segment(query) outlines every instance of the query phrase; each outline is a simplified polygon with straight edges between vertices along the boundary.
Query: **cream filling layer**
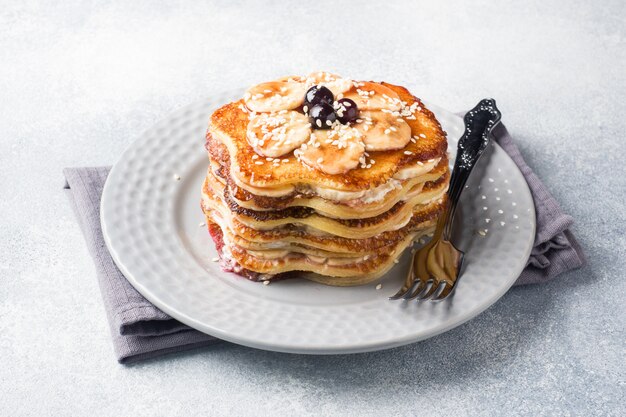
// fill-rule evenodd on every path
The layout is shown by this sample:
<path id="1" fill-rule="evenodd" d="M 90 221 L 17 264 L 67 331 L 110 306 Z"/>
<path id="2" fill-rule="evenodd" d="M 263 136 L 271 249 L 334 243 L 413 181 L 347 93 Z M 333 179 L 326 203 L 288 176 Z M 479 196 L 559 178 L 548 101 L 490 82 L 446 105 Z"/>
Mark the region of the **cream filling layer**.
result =
<path id="1" fill-rule="evenodd" d="M 235 234 L 236 230 L 235 220 L 241 224 L 256 230 L 267 231 L 283 226 L 287 223 L 300 226 L 308 233 L 319 236 L 338 236 L 350 238 L 368 238 L 387 231 L 393 231 L 401 229 L 409 223 L 413 215 L 413 210 L 408 210 L 402 215 L 394 217 L 385 222 L 384 228 L 376 228 L 375 233 L 368 230 L 362 230 L 359 237 L 347 236 L 338 229 L 348 227 L 336 224 L 332 218 L 325 218 L 325 216 L 315 215 L 302 219 L 295 219 L 289 218 L 266 222 L 246 221 L 244 217 L 237 217 L 228 207 L 223 198 L 223 194 L 213 182 L 208 182 L 208 186 L 212 189 L 217 201 L 203 193 L 202 197 L 204 205 L 211 208 L 214 211 L 218 211 L 223 218 L 227 219 L 228 227 Z M 425 206 L 436 200 L 440 199 L 446 191 L 447 187 L 435 193 L 429 198 L 425 199 L 418 204 Z M 422 188 L 420 187 L 407 194 L 406 199 L 409 200 L 422 193 Z M 274 242 L 270 243 L 266 243 L 274 248 L 282 247 Z M 330 233 L 331 229 L 334 233 Z"/>
<path id="2" fill-rule="evenodd" d="M 212 203 L 208 196 L 203 196 L 204 203 L 210 207 L 214 216 L 220 216 L 215 221 L 224 230 L 225 226 L 232 234 L 237 234 L 234 221 L 235 217 L 234 213 L 229 209 L 221 197 L 216 203 Z M 413 216 L 413 212 L 409 212 L 407 216 L 403 216 L 385 223 L 385 229 L 377 233 L 398 230 L 407 225 Z M 294 219 L 289 223 L 298 225 L 303 228 L 305 232 L 318 236 L 342 236 L 333 234 L 323 230 L 318 229 L 311 225 L 305 223 L 307 219 L 298 221 Z M 265 242 L 268 248 L 276 249 L 284 247 L 283 242 Z M 271 230 L 273 227 L 265 228 L 258 228 L 248 224 L 245 225 L 256 230 Z M 363 238 L 367 238 L 372 237 L 365 232 Z"/>
<path id="3" fill-rule="evenodd" d="M 205 185 L 211 190 L 210 195 L 202 192 L 203 206 L 221 212 L 224 217 L 228 218 L 231 225 L 231 230 L 238 229 L 243 226 L 260 231 L 267 231 L 290 224 L 296 225 L 302 228 L 309 234 L 320 236 L 328 235 L 354 239 L 371 237 L 387 231 L 397 230 L 405 226 L 413 216 L 414 207 L 419 206 L 424 207 L 441 199 L 446 192 L 448 187 L 439 187 L 434 190 L 423 191 L 421 185 L 408 192 L 404 199 L 410 202 L 410 206 L 395 215 L 381 224 L 356 228 L 359 232 L 354 232 L 352 227 L 338 223 L 334 218 L 317 213 L 309 217 L 298 219 L 288 217 L 261 221 L 231 212 L 224 200 L 223 193 L 223 184 L 216 179 L 207 179 Z"/>
<path id="4" fill-rule="evenodd" d="M 306 251 L 300 252 L 294 252 L 283 248 L 286 246 L 268 246 L 267 250 L 252 250 L 239 247 L 239 248 L 255 258 L 270 261 L 274 263 L 292 256 L 304 256 L 314 263 L 333 265 L 346 265 L 366 260 L 371 256 L 366 253 L 362 255 L 352 256 L 340 256 L 338 257 L 313 255 L 316 252 L 326 252 L 315 248 L 310 248 L 310 253 Z M 227 220 L 219 213 L 212 211 L 211 218 L 222 230 L 222 237 L 224 244 L 222 251 L 224 256 L 230 261 L 232 258 L 231 248 L 237 245 L 231 240 L 230 235 L 234 233 Z"/>
<path id="5" fill-rule="evenodd" d="M 240 171 L 237 166 L 234 171 L 231 171 L 231 176 L 236 185 L 255 195 L 271 197 L 280 197 L 289 195 L 295 192 L 305 195 L 316 195 L 327 200 L 344 202 L 351 201 L 355 204 L 364 203 L 370 203 L 383 200 L 386 195 L 393 190 L 402 188 L 403 182 L 426 174 L 433 170 L 439 164 L 440 158 L 437 158 L 430 161 L 401 169 L 390 179 L 386 182 L 376 187 L 367 190 L 357 191 L 343 191 L 330 188 L 313 185 L 306 185 L 302 187 L 297 187 L 293 185 L 289 185 L 278 187 L 258 187 L 243 182 L 237 175 Z"/>

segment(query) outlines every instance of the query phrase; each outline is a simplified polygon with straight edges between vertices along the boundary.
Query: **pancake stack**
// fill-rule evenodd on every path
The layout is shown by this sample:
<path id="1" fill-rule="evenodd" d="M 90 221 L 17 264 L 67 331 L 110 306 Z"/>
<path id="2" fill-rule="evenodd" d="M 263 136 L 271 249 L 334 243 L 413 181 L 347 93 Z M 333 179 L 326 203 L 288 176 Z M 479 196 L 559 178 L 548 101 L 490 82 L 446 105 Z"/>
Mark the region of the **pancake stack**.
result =
<path id="1" fill-rule="evenodd" d="M 386 83 L 358 82 L 320 71 L 305 77 L 287 77 L 252 87 L 241 100 L 224 105 L 211 115 L 206 143 L 210 164 L 202 189 L 202 207 L 223 268 L 255 281 L 269 281 L 296 276 L 330 285 L 345 286 L 364 284 L 380 277 L 391 268 L 398 257 L 417 239 L 433 231 L 437 219 L 444 207 L 449 178 L 446 136 L 433 114 L 405 88 Z M 335 114 L 316 116 L 318 110 L 309 99 L 313 87 L 332 93 L 328 102 L 335 110 Z M 347 111 L 356 104 L 359 112 Z M 346 121 L 347 114 L 357 115 Z"/>

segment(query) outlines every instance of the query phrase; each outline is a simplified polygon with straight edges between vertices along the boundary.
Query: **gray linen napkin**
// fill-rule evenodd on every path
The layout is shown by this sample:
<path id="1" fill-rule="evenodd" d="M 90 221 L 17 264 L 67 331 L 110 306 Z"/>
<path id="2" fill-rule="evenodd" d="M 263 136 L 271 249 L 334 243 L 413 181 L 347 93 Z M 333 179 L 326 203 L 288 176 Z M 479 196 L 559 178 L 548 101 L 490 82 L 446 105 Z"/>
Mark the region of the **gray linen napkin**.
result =
<path id="1" fill-rule="evenodd" d="M 102 192 L 110 167 L 98 167 L 96 168 L 68 168 L 63 170 L 66 180 L 65 188 L 83 234 L 89 251 L 94 261 L 97 276 L 112 335 L 115 353 L 120 363 L 129 363 L 173 352 L 177 352 L 212 344 L 219 340 L 191 328 L 175 320 L 150 303 L 129 283 L 116 266 L 104 242 L 100 222 L 100 201 Z"/>
<path id="2" fill-rule="evenodd" d="M 573 218 L 563 212 L 558 203 L 543 183 L 526 163 L 505 126 L 501 123 L 493 130 L 493 135 L 497 142 L 516 164 L 524 176 L 529 187 L 534 200 L 536 216 L 536 233 L 534 245 L 527 265 L 514 285 L 521 285 L 545 282 L 564 272 L 581 267 L 585 264 L 585 259 L 582 249 L 569 229 L 573 223 Z"/>
<path id="3" fill-rule="evenodd" d="M 218 340 L 181 324 L 152 305 L 132 287 L 115 265 L 104 243 L 100 223 L 100 198 L 110 167 L 68 168 L 63 170 L 66 180 L 65 188 L 81 228 L 94 263 L 113 339 L 114 348 L 119 362 L 128 363 L 172 352 L 177 352 L 214 343 Z M 514 285 L 532 284 L 547 281 L 562 273 L 582 266 L 585 262 L 582 250 L 569 230 L 574 220 L 565 214 L 541 181 L 528 166 L 504 126 L 500 126 L 493 131 L 496 140 L 515 162 L 527 180 L 535 202 L 537 227 L 534 247 L 527 266 Z"/>

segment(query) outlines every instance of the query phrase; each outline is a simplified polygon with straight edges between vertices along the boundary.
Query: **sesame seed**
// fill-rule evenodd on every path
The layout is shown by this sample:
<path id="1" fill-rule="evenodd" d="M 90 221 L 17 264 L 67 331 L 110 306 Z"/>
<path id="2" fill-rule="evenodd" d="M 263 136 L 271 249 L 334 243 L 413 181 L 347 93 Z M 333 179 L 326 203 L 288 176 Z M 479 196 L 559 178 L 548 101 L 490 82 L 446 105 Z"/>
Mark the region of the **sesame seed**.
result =
<path id="1" fill-rule="evenodd" d="M 394 264 L 398 264 L 399 262 L 399 260 L 398 259 L 394 259 L 393 263 L 394 261 Z"/>
<path id="2" fill-rule="evenodd" d="M 411 155 L 414 154 L 410 151 L 404 151 L 404 154 L 407 155 Z"/>
<path id="3" fill-rule="evenodd" d="M 520 217 L 518 215 L 514 214 L 513 217 L 514 219 L 518 219 Z"/>
<path id="4" fill-rule="evenodd" d="M 503 222 L 502 220 L 500 223 L 501 226 L 504 226 L 505 224 L 504 220 Z"/>
<path id="5" fill-rule="evenodd" d="M 390 133 L 390 129 L 385 129 L 384 132 L 384 134 L 389 134 Z"/>
<path id="6" fill-rule="evenodd" d="M 499 197 L 494 198 L 498 201 L 499 201 L 502 199 Z"/>
<path id="7" fill-rule="evenodd" d="M 421 134 L 420 132 L 419 137 L 424 138 L 426 138 L 426 135 L 422 133 Z"/>
<path id="8" fill-rule="evenodd" d="M 265 163 L 262 161 L 256 161 L 255 164 L 258 165 L 262 165 Z"/>
<path id="9" fill-rule="evenodd" d="M 489 218 L 485 218 L 485 222 L 488 223 L 489 223 L 491 219 Z"/>
<path id="10" fill-rule="evenodd" d="M 512 206 L 516 206 L 518 204 L 516 202 L 512 202 Z"/>
<path id="11" fill-rule="evenodd" d="M 322 163 L 323 162 L 323 158 L 321 157 L 317 159 L 317 163 Z"/>
<path id="12" fill-rule="evenodd" d="M 206 226 L 206 223 L 202 222 L 200 222 L 199 224 L 199 228 L 200 227 Z"/>
<path id="13" fill-rule="evenodd" d="M 178 181 L 182 178 L 177 174 L 174 174 L 173 176 L 174 180 Z"/>
<path id="14" fill-rule="evenodd" d="M 217 257 L 215 257 L 210 260 L 213 262 L 218 262 L 219 260 L 219 258 Z"/>
<path id="15" fill-rule="evenodd" d="M 478 234 L 484 237 L 485 235 L 486 237 L 486 232 L 484 230 L 480 230 L 479 229 Z"/>
<path id="16" fill-rule="evenodd" d="M 260 157 L 256 154 L 255 153 L 252 157 L 253 160 L 255 160 L 259 158 Z"/>
<path id="17" fill-rule="evenodd" d="M 512 190 L 508 189 L 507 188 L 507 193 L 510 194 L 512 194 Z"/>
<path id="18" fill-rule="evenodd" d="M 499 215 L 500 214 L 503 214 L 503 210 L 498 210 Z"/>
<path id="19" fill-rule="evenodd" d="M 494 179 L 492 178 L 488 178 L 488 181 L 492 183 L 494 182 Z"/>
<path id="20" fill-rule="evenodd" d="M 263 285 L 267 286 L 268 284 L 269 286 L 270 282 L 269 280 L 265 280 L 264 282 L 263 280 Z"/>
<path id="21" fill-rule="evenodd" d="M 483 210 L 486 211 L 488 209 L 485 205 L 485 207 L 483 207 Z"/>
<path id="22" fill-rule="evenodd" d="M 376 287 L 375 286 L 376 290 L 380 290 L 382 288 L 382 284 L 379 283 Z"/>
<path id="23" fill-rule="evenodd" d="M 484 195 L 481 196 L 482 199 L 486 199 L 486 196 Z"/>
<path id="24" fill-rule="evenodd" d="M 317 119 L 315 122 L 317 126 L 321 128 L 322 127 L 322 123 L 320 119 Z"/>

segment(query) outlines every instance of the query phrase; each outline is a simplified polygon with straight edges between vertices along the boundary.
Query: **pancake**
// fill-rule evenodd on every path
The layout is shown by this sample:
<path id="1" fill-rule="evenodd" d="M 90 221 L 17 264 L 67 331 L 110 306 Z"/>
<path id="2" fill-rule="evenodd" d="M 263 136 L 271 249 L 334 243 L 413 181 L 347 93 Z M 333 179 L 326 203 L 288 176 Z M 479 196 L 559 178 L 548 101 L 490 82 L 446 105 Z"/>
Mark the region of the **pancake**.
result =
<path id="1" fill-rule="evenodd" d="M 395 208 L 379 216 L 373 218 L 346 220 L 339 220 L 312 213 L 305 216 L 300 213 L 285 213 L 284 209 L 279 216 L 276 212 L 272 219 L 257 220 L 257 212 L 239 208 L 234 204 L 225 205 L 216 182 L 212 182 L 207 179 L 204 184 L 202 203 L 203 209 L 206 215 L 209 210 L 213 210 L 224 219 L 237 234 L 242 236 L 249 240 L 256 240 L 262 242 L 268 242 L 278 239 L 287 239 L 287 235 L 296 233 L 300 235 L 304 234 L 311 240 L 321 240 L 327 243 L 338 238 L 361 240 L 376 237 L 379 242 L 384 245 L 385 240 L 380 238 L 387 232 L 393 232 L 397 234 L 399 230 L 417 220 L 435 219 L 442 209 L 444 192 L 446 184 L 440 185 L 432 191 L 425 191 L 431 198 L 423 204 L 413 205 L 403 202 L 396 204 Z M 363 243 L 354 242 L 357 247 Z M 260 212 L 264 215 L 271 214 L 267 212 Z"/>
<path id="2" fill-rule="evenodd" d="M 329 285 L 349 286 L 367 283 L 385 274 L 404 250 L 417 239 L 433 231 L 438 217 L 444 209 L 449 179 L 446 135 L 433 114 L 405 88 L 386 83 L 357 82 L 326 73 L 315 73 L 305 77 L 286 77 L 252 87 L 242 99 L 222 106 L 211 115 L 205 143 L 209 159 L 209 167 L 202 188 L 201 206 L 220 257 L 223 269 L 256 281 L 272 281 L 292 277 L 300 277 Z M 302 93 L 312 86 L 312 90 L 333 97 L 333 104 L 312 96 L 315 102 L 306 101 Z"/>
<path id="3" fill-rule="evenodd" d="M 241 207 L 259 211 L 266 210 L 273 211 L 291 207 L 310 207 L 316 212 L 331 217 L 348 219 L 373 217 L 385 212 L 395 205 L 399 201 L 410 199 L 420 192 L 424 184 L 439 181 L 439 185 L 447 181 L 448 169 L 447 158 L 442 158 L 433 169 L 423 175 L 403 181 L 393 179 L 377 188 L 377 193 L 372 193 L 360 198 L 344 200 L 332 200 L 314 195 L 293 194 L 287 197 L 279 198 L 270 198 L 266 197 L 258 198 L 229 181 L 232 199 Z"/>
<path id="4" fill-rule="evenodd" d="M 261 258 L 237 245 L 230 244 L 224 237 L 223 230 L 218 224 L 213 222 L 211 217 L 207 217 L 207 221 L 214 237 L 223 268 L 255 281 L 271 281 L 289 278 L 300 277 L 328 285 L 339 286 L 347 286 L 362 285 L 378 279 L 392 268 L 396 260 L 407 247 L 411 246 L 414 241 L 433 232 L 435 226 L 412 233 L 390 247 L 388 252 L 371 255 L 367 254 L 356 257 L 341 257 L 317 259 L 304 253 L 289 252 L 276 258 Z M 313 274 L 304 274 L 300 272 L 313 272 Z"/>
<path id="5" fill-rule="evenodd" d="M 230 174 L 229 152 L 223 144 L 215 143 L 210 138 L 206 145 L 210 149 L 222 148 L 215 152 L 210 152 L 209 155 L 216 153 L 225 160 L 216 160 L 210 156 L 212 170 L 217 178 L 227 182 L 240 206 L 258 210 L 273 210 L 281 208 L 299 206 L 306 206 L 332 212 L 332 205 L 324 204 L 324 200 L 332 200 L 334 204 L 339 204 L 349 206 L 358 206 L 362 208 L 375 210 L 377 205 L 381 205 L 393 198 L 399 199 L 413 186 L 438 179 L 448 172 L 448 159 L 445 153 L 443 157 L 435 158 L 424 161 L 417 161 L 415 166 L 411 168 L 410 172 L 403 171 L 408 177 L 398 176 L 378 185 L 358 191 L 346 191 L 323 189 L 318 188 L 312 189 L 305 185 L 294 186 L 287 189 L 278 187 L 270 188 L 260 188 L 243 183 L 234 175 Z"/>

